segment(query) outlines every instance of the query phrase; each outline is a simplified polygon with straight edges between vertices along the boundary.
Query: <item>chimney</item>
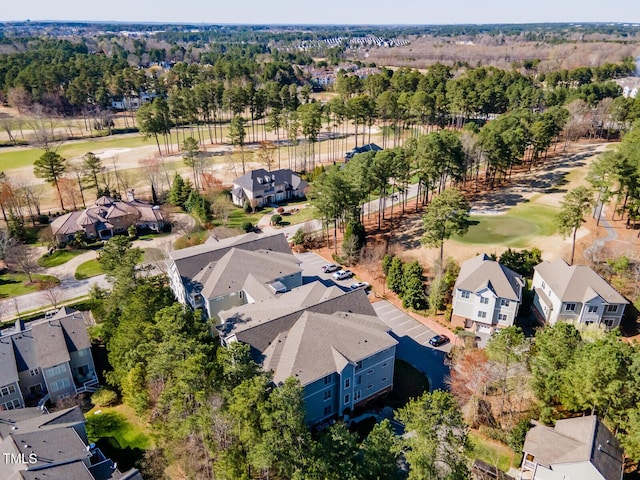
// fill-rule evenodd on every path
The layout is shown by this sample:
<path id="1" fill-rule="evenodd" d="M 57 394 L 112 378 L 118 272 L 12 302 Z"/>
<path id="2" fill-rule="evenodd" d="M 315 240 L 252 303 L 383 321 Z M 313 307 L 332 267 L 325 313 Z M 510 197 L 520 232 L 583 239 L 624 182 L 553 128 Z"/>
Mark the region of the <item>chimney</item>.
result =
<path id="1" fill-rule="evenodd" d="M 134 189 L 127 189 L 126 192 L 127 201 L 130 202 L 136 201 L 135 200 Z"/>
<path id="2" fill-rule="evenodd" d="M 21 332 L 23 329 L 23 323 L 21 319 L 17 319 L 15 322 L 15 328 L 16 332 Z"/>

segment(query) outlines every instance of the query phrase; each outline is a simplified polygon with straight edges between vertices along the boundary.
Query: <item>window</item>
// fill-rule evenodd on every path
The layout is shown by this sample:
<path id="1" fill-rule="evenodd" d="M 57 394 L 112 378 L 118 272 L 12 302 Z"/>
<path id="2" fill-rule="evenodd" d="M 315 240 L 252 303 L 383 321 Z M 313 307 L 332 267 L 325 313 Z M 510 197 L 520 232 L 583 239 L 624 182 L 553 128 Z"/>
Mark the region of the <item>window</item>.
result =
<path id="1" fill-rule="evenodd" d="M 347 393 L 344 397 L 344 404 L 349 404 L 350 400 L 350 395 L 348 394 Z"/>
<path id="2" fill-rule="evenodd" d="M 331 380 L 332 374 L 325 376 L 324 379 L 324 385 L 327 385 L 331 383 Z"/>
<path id="3" fill-rule="evenodd" d="M 361 396 L 361 392 L 362 391 L 358 390 L 354 393 L 354 401 L 356 401 L 360 400 Z"/>
<path id="4" fill-rule="evenodd" d="M 0 397 L 5 396 L 12 394 L 16 392 L 16 389 L 14 385 L 10 385 L 0 388 Z"/>
<path id="5" fill-rule="evenodd" d="M 480 303 L 483 304 L 487 304 L 489 303 L 489 299 L 486 297 L 480 297 Z"/>
<path id="6" fill-rule="evenodd" d="M 597 313 L 598 309 L 598 306 L 593 305 L 589 305 L 588 308 L 588 313 Z"/>
<path id="7" fill-rule="evenodd" d="M 368 370 L 367 375 L 369 375 L 373 374 L 374 370 L 373 369 L 369 369 L 371 370 Z"/>
<path id="8" fill-rule="evenodd" d="M 388 377 L 383 377 L 382 380 L 382 382 L 386 382 L 388 379 Z"/>
<path id="9" fill-rule="evenodd" d="M 360 371 L 358 370 L 362 369 L 362 361 L 358 361 L 356 364 L 355 371 Z"/>
<path id="10" fill-rule="evenodd" d="M 546 285 L 544 281 L 542 281 L 541 286 L 542 289 L 544 290 L 546 287 Z"/>
<path id="11" fill-rule="evenodd" d="M 332 391 L 330 390 L 325 390 L 323 393 L 323 400 L 329 400 L 332 396 Z"/>
<path id="12" fill-rule="evenodd" d="M 612 327 L 614 324 L 614 319 L 609 318 L 605 318 L 604 320 L 603 318 L 603 323 L 608 327 Z"/>
<path id="13" fill-rule="evenodd" d="M 332 405 L 328 405 L 324 407 L 324 416 L 328 416 L 332 414 Z"/>
<path id="14" fill-rule="evenodd" d="M 345 382 L 344 388 L 346 389 L 350 387 L 350 378 L 346 378 L 344 384 Z"/>
<path id="15" fill-rule="evenodd" d="M 88 365 L 83 365 L 77 368 L 78 375 L 85 377 L 89 375 L 90 370 Z"/>
<path id="16" fill-rule="evenodd" d="M 468 291 L 461 291 L 461 298 L 465 299 L 469 299 L 470 297 L 470 292 Z"/>
<path id="17" fill-rule="evenodd" d="M 504 322 L 508 321 L 507 320 L 507 315 L 505 314 L 498 314 L 498 320 Z"/>
<path id="18" fill-rule="evenodd" d="M 565 311 L 575 311 L 576 309 L 576 304 L 574 303 L 568 303 L 566 304 L 565 305 Z"/>
<path id="19" fill-rule="evenodd" d="M 386 362 L 382 364 L 382 368 L 384 368 L 388 366 L 388 363 Z"/>
<path id="20" fill-rule="evenodd" d="M 510 303 L 510 301 L 506 299 L 501 299 L 500 304 L 500 306 L 509 307 Z"/>
<path id="21" fill-rule="evenodd" d="M 618 305 L 607 305 L 606 312 L 609 313 L 613 313 L 617 312 L 618 308 Z"/>
<path id="22" fill-rule="evenodd" d="M 21 408 L 21 404 L 20 400 L 16 399 L 6 403 L 0 404 L 3 410 L 12 410 L 17 408 Z"/>
<path id="23" fill-rule="evenodd" d="M 358 375 L 356 378 L 356 385 L 361 385 L 362 381 L 361 375 Z"/>
<path id="24" fill-rule="evenodd" d="M 367 384 L 367 390 L 369 390 L 373 388 L 373 384 L 369 384 L 368 386 Z"/>
<path id="25" fill-rule="evenodd" d="M 66 365 L 62 364 L 45 370 L 45 374 L 48 376 L 54 376 L 62 374 L 67 372 Z"/>
<path id="26" fill-rule="evenodd" d="M 43 392 L 42 385 L 39 383 L 29 387 L 29 391 L 31 395 L 36 396 L 38 396 L 42 394 Z"/>
<path id="27" fill-rule="evenodd" d="M 486 318 L 487 314 L 485 311 L 478 311 L 478 317 L 481 318 Z"/>
<path id="28" fill-rule="evenodd" d="M 30 370 L 30 374 L 31 376 L 35 376 L 39 374 L 39 369 L 37 368 Z"/>
<path id="29" fill-rule="evenodd" d="M 65 389 L 69 387 L 70 387 L 70 383 L 69 379 L 65 378 L 63 379 L 62 379 L 52 383 L 51 387 L 51 391 L 54 392 Z"/>

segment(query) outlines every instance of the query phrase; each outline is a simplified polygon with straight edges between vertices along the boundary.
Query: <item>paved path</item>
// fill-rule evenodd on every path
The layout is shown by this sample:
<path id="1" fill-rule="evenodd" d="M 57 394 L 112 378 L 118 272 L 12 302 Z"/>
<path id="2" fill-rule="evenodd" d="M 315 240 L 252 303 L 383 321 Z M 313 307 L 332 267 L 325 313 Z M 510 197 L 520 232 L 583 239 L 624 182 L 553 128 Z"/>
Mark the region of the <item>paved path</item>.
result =
<path id="1" fill-rule="evenodd" d="M 427 376 L 431 390 L 442 389 L 448 389 L 445 380 L 449 373 L 449 368 L 445 363 L 445 356 L 451 348 L 450 342 L 436 349 L 427 343 L 436 333 L 387 301 L 381 301 L 372 304 L 380 319 L 386 323 L 391 329 L 392 335 L 399 343 L 396 352 L 398 358 L 407 362 Z"/>

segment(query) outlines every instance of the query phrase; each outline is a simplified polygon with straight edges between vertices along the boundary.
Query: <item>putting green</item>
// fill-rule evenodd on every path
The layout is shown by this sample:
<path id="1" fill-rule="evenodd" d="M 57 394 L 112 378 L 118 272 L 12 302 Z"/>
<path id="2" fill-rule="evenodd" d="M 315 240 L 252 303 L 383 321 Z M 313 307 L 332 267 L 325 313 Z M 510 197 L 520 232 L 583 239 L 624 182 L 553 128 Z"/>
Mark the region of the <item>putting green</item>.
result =
<path id="1" fill-rule="evenodd" d="M 504 214 L 498 215 L 472 215 L 470 218 L 472 222 L 467 234 L 461 237 L 457 236 L 451 237 L 454 241 L 467 244 L 494 244 L 521 248 L 526 246 L 533 237 L 553 235 L 556 231 L 555 219 L 558 209 L 548 206 L 528 203 L 514 207 Z"/>

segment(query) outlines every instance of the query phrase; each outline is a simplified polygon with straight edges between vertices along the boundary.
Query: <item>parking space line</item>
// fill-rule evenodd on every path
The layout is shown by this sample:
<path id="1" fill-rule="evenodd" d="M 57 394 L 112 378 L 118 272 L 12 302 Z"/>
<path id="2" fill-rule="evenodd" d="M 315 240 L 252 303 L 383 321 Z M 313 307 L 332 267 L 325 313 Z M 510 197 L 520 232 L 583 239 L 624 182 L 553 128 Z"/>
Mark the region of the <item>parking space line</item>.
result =
<path id="1" fill-rule="evenodd" d="M 416 329 L 418 329 L 423 326 L 421 325 L 416 325 L 412 327 L 407 330 L 407 334 L 408 333 Z"/>

